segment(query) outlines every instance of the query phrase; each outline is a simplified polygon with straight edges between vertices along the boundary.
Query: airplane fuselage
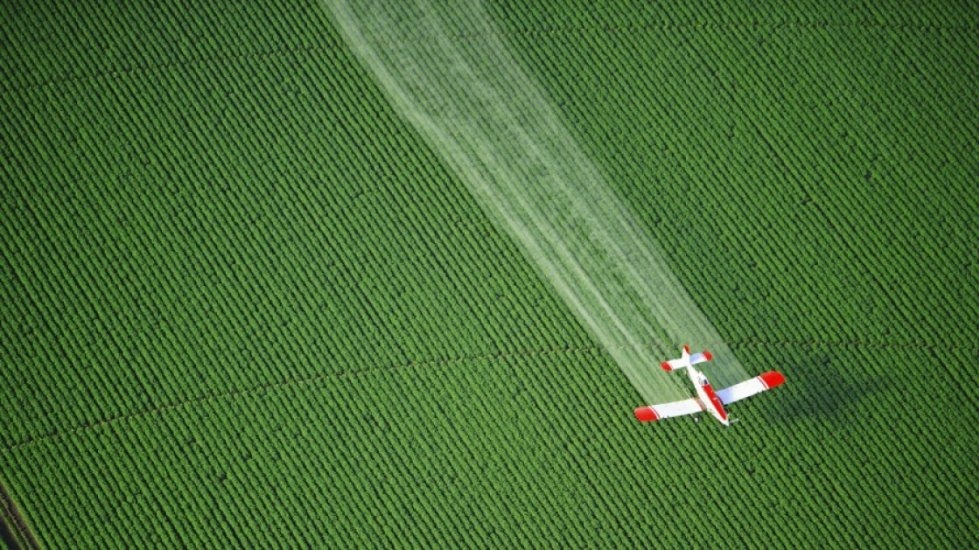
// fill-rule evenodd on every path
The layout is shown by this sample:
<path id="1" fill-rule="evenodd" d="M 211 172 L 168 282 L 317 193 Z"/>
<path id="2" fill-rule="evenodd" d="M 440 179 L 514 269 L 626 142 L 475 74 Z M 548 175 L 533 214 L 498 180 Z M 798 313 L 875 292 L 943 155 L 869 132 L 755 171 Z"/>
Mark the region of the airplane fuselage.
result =
<path id="1" fill-rule="evenodd" d="M 709 381 L 704 374 L 691 365 L 686 368 L 689 378 L 695 389 L 702 408 L 725 426 L 729 425 L 730 421 L 722 402 L 715 392 Z"/>

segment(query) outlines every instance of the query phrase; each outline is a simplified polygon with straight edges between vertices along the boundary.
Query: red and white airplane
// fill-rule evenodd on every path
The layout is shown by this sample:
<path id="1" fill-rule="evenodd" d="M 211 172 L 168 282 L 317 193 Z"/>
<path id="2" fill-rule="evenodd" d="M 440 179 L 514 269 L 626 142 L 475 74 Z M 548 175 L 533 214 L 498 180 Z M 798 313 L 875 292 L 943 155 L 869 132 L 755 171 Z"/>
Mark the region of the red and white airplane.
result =
<path id="1" fill-rule="evenodd" d="M 636 418 L 641 422 L 656 421 L 672 417 L 694 414 L 706 411 L 727 427 L 731 422 L 724 406 L 781 385 L 786 381 L 784 375 L 777 371 L 768 371 L 756 377 L 715 392 L 705 375 L 692 366 L 709 361 L 713 358 L 709 350 L 691 355 L 689 346 L 684 345 L 681 358 L 661 362 L 661 368 L 668 372 L 685 368 L 697 394 L 694 398 L 662 404 L 638 407 L 634 412 Z"/>

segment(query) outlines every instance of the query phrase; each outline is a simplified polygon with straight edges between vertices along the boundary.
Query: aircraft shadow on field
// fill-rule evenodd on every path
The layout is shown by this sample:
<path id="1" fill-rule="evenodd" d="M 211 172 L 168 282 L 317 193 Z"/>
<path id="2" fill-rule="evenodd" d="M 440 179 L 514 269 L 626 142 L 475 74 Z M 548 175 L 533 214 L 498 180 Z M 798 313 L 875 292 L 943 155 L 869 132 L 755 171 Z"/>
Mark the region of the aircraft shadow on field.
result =
<path id="1" fill-rule="evenodd" d="M 793 386 L 791 390 L 777 400 L 777 417 L 781 422 L 794 423 L 804 419 L 816 418 L 831 421 L 841 421 L 861 402 L 867 399 L 872 399 L 879 393 L 888 391 L 893 383 L 886 377 L 872 376 L 865 372 L 841 366 L 846 362 L 834 356 L 832 352 L 821 351 L 811 353 L 795 362 L 791 362 L 782 369 L 787 378 L 786 388 Z"/>

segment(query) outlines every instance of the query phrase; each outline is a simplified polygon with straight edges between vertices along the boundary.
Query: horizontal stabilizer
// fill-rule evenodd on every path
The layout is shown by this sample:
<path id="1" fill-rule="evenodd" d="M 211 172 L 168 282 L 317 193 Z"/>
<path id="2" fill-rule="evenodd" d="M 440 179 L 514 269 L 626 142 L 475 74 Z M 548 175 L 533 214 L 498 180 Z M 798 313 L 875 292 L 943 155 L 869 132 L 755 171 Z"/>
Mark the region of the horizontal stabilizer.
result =
<path id="1" fill-rule="evenodd" d="M 712 360 L 713 357 L 710 351 L 705 350 L 691 355 L 689 351 L 689 346 L 684 346 L 682 355 L 680 358 L 663 361 L 660 365 L 664 371 L 669 372 Z"/>
<path id="2" fill-rule="evenodd" d="M 710 351 L 704 350 L 703 352 L 692 354 L 689 359 L 690 364 L 693 365 L 709 361 L 711 361 L 713 357 Z"/>

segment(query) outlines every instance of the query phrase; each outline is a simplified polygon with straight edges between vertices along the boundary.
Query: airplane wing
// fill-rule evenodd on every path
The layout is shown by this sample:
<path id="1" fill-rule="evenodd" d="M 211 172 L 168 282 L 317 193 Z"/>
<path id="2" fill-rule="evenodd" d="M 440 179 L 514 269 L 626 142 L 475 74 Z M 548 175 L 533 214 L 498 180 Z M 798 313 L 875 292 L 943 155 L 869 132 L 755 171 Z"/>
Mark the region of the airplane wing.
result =
<path id="1" fill-rule="evenodd" d="M 782 373 L 775 371 L 768 371 L 756 377 L 721 390 L 717 391 L 717 395 L 725 405 L 738 401 L 778 386 L 785 382 L 785 378 Z"/>
<path id="2" fill-rule="evenodd" d="M 641 422 L 647 422 L 660 420 L 667 418 L 698 413 L 703 410 L 698 400 L 694 398 L 656 405 L 637 407 L 634 412 L 636 418 Z"/>

